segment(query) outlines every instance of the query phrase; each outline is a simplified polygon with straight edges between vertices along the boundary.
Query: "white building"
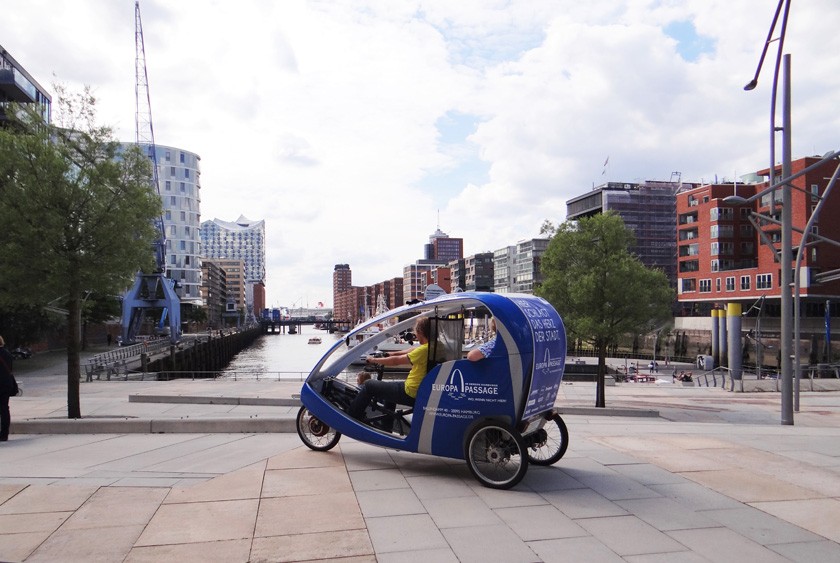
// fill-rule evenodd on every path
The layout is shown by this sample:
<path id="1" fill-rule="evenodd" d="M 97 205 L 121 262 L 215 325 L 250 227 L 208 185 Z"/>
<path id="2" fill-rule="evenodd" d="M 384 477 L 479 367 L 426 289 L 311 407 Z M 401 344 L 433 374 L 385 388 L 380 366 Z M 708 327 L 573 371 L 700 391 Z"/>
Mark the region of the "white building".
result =
<path id="1" fill-rule="evenodd" d="M 200 289 L 201 285 L 201 245 L 199 232 L 200 220 L 200 158 L 197 154 L 174 147 L 156 145 L 156 157 L 158 168 L 159 187 L 163 208 L 163 223 L 166 238 L 165 261 L 166 276 L 177 281 L 176 291 L 183 304 L 203 305 Z M 122 143 L 127 147 L 134 143 Z"/>

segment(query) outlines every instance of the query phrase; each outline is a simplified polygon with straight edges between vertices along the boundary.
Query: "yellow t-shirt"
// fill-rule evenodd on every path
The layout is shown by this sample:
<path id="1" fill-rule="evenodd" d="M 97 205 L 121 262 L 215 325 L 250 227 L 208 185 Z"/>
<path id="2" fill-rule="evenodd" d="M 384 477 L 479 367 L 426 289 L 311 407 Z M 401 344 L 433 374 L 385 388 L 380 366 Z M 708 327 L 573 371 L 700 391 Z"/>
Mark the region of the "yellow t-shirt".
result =
<path id="1" fill-rule="evenodd" d="M 423 344 L 412 350 L 407 354 L 412 366 L 404 385 L 406 394 L 412 398 L 416 398 L 417 392 L 421 382 L 427 372 L 428 348 L 428 344 Z"/>

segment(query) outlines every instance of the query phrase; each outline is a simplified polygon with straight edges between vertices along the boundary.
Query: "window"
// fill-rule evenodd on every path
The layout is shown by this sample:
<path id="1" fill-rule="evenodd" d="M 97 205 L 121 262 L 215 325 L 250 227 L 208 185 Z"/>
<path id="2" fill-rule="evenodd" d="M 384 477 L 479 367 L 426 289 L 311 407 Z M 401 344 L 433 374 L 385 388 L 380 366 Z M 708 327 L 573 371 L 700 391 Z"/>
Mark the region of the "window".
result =
<path id="1" fill-rule="evenodd" d="M 171 189 L 171 183 L 168 179 L 166 182 L 165 180 L 165 189 L 166 191 L 170 191 Z"/>
<path id="2" fill-rule="evenodd" d="M 180 163 L 185 163 L 185 155 L 182 151 L 182 153 L 180 153 Z"/>
<path id="3" fill-rule="evenodd" d="M 170 162 L 171 158 L 171 154 L 170 151 L 166 151 L 165 156 L 165 160 L 166 162 Z"/>
<path id="4" fill-rule="evenodd" d="M 170 168 L 170 175 L 171 177 L 175 177 L 176 173 L 175 171 L 175 167 L 173 166 L 171 167 Z"/>
<path id="5" fill-rule="evenodd" d="M 745 275 L 740 277 L 740 287 L 742 291 L 749 291 L 750 289 L 750 283 L 751 279 L 749 275 Z"/>
<path id="6" fill-rule="evenodd" d="M 741 254 L 752 254 L 754 251 L 754 243 L 752 242 L 741 242 L 740 244 L 740 248 Z"/>
<path id="7" fill-rule="evenodd" d="M 721 291 L 721 278 L 716 278 L 716 292 L 720 293 Z"/>
<path id="8" fill-rule="evenodd" d="M 713 259 L 715 260 L 711 260 L 711 265 L 710 265 L 712 273 L 713 272 L 718 272 L 720 269 L 720 264 L 718 259 Z"/>
<path id="9" fill-rule="evenodd" d="M 710 293 L 711 291 L 711 279 L 701 279 L 699 282 L 699 292 L 704 293 Z"/>
<path id="10" fill-rule="evenodd" d="M 185 211 L 181 211 L 180 213 L 180 217 L 181 221 L 185 221 L 186 219 L 186 213 Z"/>
<path id="11" fill-rule="evenodd" d="M 761 290 L 766 290 L 772 288 L 772 274 L 756 274 L 756 289 Z"/>
<path id="12" fill-rule="evenodd" d="M 166 210 L 165 213 L 165 220 L 171 220 L 171 212 L 170 210 Z"/>
<path id="13" fill-rule="evenodd" d="M 726 291 L 728 292 L 735 291 L 735 277 L 733 276 L 731 277 L 727 277 L 726 280 Z"/>
<path id="14" fill-rule="evenodd" d="M 740 233 L 741 237 L 752 237 L 753 235 L 753 229 L 752 225 L 748 224 L 743 224 L 741 225 L 740 226 Z"/>
<path id="15" fill-rule="evenodd" d="M 184 172 L 185 178 L 190 178 L 190 173 L 189 169 L 185 169 Z"/>
<path id="16" fill-rule="evenodd" d="M 749 218 L 751 211 L 751 209 L 747 207 L 741 207 L 740 210 L 740 215 L 741 219 L 747 220 Z"/>
<path id="17" fill-rule="evenodd" d="M 170 235 L 175 236 L 177 233 L 177 228 L 175 225 L 171 225 L 170 228 Z"/>
<path id="18" fill-rule="evenodd" d="M 180 242 L 180 250 L 186 250 L 186 241 L 182 240 Z"/>
<path id="19" fill-rule="evenodd" d="M 817 249 L 816 247 L 812 247 L 811 250 L 811 260 L 812 262 L 816 262 L 817 260 Z"/>
<path id="20" fill-rule="evenodd" d="M 710 244 L 710 253 L 713 257 L 714 256 L 719 254 L 719 243 L 715 242 L 714 242 Z"/>
<path id="21" fill-rule="evenodd" d="M 181 192 L 185 192 L 186 191 L 186 187 L 184 182 L 180 182 L 180 190 Z"/>
<path id="22" fill-rule="evenodd" d="M 727 220 L 732 220 L 734 216 L 734 209 L 730 207 L 717 207 L 710 209 L 710 221 Z"/>
<path id="23" fill-rule="evenodd" d="M 696 279 L 692 278 L 687 278 L 682 280 L 682 288 L 683 292 L 692 292 L 696 291 Z"/>
<path id="24" fill-rule="evenodd" d="M 820 199 L 819 192 L 819 185 L 815 184 L 812 184 L 811 187 L 811 201 L 817 201 Z"/>
<path id="25" fill-rule="evenodd" d="M 178 203 L 177 202 L 176 196 L 171 196 L 170 199 L 170 205 L 174 206 Z"/>

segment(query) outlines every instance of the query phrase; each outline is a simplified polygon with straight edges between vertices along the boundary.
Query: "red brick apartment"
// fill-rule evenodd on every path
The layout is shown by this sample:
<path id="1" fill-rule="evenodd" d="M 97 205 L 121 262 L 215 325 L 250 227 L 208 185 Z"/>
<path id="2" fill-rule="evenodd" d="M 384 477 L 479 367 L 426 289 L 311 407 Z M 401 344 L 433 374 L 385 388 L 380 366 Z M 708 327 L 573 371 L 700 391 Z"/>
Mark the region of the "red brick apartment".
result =
<path id="1" fill-rule="evenodd" d="M 707 315 L 714 305 L 740 301 L 745 310 L 760 297 L 766 296 L 764 310 L 769 317 L 779 316 L 780 294 L 780 264 L 775 258 L 773 249 L 762 241 L 769 241 L 778 252 L 781 246 L 781 226 L 756 218 L 764 237 L 753 226 L 749 219 L 751 211 L 780 220 L 781 190 L 776 191 L 775 206 L 770 193 L 746 205 L 731 207 L 723 203 L 724 198 L 733 195 L 749 198 L 768 186 L 769 169 L 757 171 L 756 176 L 766 178 L 761 184 L 723 184 L 705 185 L 677 194 L 678 300 L 685 315 Z M 837 316 L 840 297 L 840 280 L 819 282 L 818 275 L 840 268 L 840 248 L 824 241 L 806 247 L 801 264 L 801 289 L 800 294 L 803 317 L 822 317 L 826 300 L 831 300 L 832 316 Z M 791 192 L 793 233 L 792 241 L 793 269 L 802 233 L 839 162 L 832 160 L 794 180 Z M 835 188 L 823 205 L 812 232 L 832 240 L 840 240 L 840 188 Z M 792 162 L 792 173 L 797 173 L 821 160 L 816 157 L 806 157 Z M 777 182 L 782 173 L 778 167 L 774 173 Z"/>

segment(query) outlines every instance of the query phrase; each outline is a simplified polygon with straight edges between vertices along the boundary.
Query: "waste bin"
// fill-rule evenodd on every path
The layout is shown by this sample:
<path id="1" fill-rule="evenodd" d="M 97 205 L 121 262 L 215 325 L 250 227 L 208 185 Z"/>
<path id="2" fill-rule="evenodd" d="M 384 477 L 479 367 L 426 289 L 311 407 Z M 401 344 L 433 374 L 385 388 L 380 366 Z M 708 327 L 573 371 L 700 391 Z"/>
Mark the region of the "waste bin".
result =
<path id="1" fill-rule="evenodd" d="M 698 355 L 697 357 L 696 364 L 698 369 L 706 371 L 710 371 L 714 369 L 714 361 L 713 356 L 709 355 Z"/>

